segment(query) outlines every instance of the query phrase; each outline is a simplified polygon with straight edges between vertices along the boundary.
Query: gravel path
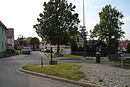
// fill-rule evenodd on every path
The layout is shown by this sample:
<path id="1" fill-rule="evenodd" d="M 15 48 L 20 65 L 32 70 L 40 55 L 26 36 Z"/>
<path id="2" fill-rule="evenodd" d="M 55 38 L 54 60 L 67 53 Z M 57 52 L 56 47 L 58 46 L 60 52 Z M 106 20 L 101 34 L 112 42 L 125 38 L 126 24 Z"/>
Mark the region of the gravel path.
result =
<path id="1" fill-rule="evenodd" d="M 118 67 L 117 69 L 117 67 L 113 67 L 109 65 L 99 64 L 85 63 L 80 64 L 81 66 L 81 71 L 82 71 L 86 74 L 86 78 L 79 81 L 83 82 L 87 82 L 96 84 L 109 87 L 130 87 L 130 69 L 122 69 Z"/>

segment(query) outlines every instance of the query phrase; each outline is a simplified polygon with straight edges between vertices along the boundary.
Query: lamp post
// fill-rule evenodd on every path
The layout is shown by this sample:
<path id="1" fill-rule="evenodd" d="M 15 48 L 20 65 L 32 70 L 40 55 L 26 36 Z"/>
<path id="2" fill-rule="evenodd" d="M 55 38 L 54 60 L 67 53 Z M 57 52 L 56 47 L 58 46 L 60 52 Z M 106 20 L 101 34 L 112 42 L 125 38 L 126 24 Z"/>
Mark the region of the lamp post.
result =
<path id="1" fill-rule="evenodd" d="M 51 46 L 50 50 L 51 52 L 51 60 L 49 62 L 50 65 L 57 65 L 57 61 L 55 60 L 53 60 L 53 54 L 52 56 L 53 51 Z"/>

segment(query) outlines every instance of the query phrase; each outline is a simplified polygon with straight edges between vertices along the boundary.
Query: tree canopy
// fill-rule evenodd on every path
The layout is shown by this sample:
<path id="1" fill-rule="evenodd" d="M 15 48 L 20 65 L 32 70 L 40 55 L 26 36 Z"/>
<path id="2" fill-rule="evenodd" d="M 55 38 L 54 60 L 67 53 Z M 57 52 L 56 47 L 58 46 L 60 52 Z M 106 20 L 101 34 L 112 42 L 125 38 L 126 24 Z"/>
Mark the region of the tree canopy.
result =
<path id="1" fill-rule="evenodd" d="M 109 51 L 110 54 L 114 53 L 118 50 L 116 50 L 112 52 L 112 49 L 117 49 L 118 45 L 118 43 L 117 45 L 119 39 L 123 37 L 123 34 L 125 34 L 124 30 L 123 32 L 121 27 L 124 23 L 119 19 L 122 19 L 124 17 L 122 13 L 118 11 L 114 6 L 114 8 L 110 5 L 106 5 L 99 14 L 100 20 L 99 24 L 96 24 L 93 30 L 92 32 L 91 30 L 91 37 L 93 38 L 95 37 L 99 39 L 100 40 L 105 41 L 108 47 Z"/>
<path id="2" fill-rule="evenodd" d="M 38 38 L 37 37 L 33 37 L 32 39 L 31 37 L 30 44 L 34 45 L 33 46 L 33 50 L 36 50 L 39 46 L 40 42 Z M 38 46 L 38 47 L 37 48 L 37 46 Z"/>
<path id="3" fill-rule="evenodd" d="M 58 45 L 58 49 L 57 51 L 58 53 L 60 48 L 59 46 L 64 44 L 64 45 L 68 44 L 69 40 L 70 40 L 70 36 L 76 33 L 78 29 L 77 26 L 79 22 L 80 22 L 78 18 L 78 14 L 77 13 L 76 14 L 74 9 L 77 7 L 71 3 L 68 3 L 67 0 L 49 0 L 49 2 L 48 3 L 44 2 L 43 9 L 44 7 L 43 13 L 41 13 L 39 14 L 40 18 L 37 18 L 38 23 L 35 26 L 34 24 L 34 29 L 35 27 L 36 31 L 41 38 L 45 40 L 49 43 L 51 44 Z"/>

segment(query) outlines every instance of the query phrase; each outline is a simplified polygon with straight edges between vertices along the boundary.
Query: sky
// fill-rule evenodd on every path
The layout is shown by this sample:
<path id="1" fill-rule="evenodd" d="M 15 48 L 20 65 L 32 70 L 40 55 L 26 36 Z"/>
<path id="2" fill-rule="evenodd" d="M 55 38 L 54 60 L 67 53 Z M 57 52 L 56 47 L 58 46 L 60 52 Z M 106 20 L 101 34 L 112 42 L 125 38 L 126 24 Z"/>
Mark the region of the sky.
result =
<path id="1" fill-rule="evenodd" d="M 8 29 L 9 28 L 14 28 L 15 39 L 16 39 L 21 35 L 23 35 L 25 37 L 38 37 L 37 33 L 36 33 L 34 28 L 33 27 L 37 22 L 37 18 L 39 17 L 39 13 L 42 13 L 43 11 L 43 4 L 44 2 L 48 2 L 50 0 L 0 0 L 0 21 L 2 21 Z M 125 38 L 122 39 L 126 40 L 124 39 L 129 39 L 130 41 L 130 4 L 130 0 L 84 0 L 85 4 L 85 24 L 87 32 L 88 32 L 93 29 L 96 24 L 99 23 L 99 12 L 101 12 L 103 7 L 104 7 L 109 4 L 113 5 L 112 6 L 112 7 L 116 7 L 116 9 L 124 15 L 124 18 L 121 20 L 125 23 L 122 27 L 122 30 L 125 31 Z M 79 14 L 79 18 L 81 22 L 80 22 L 79 26 L 82 25 L 83 25 L 82 18 L 83 20 L 83 10 L 82 12 L 83 6 L 83 0 L 68 0 L 69 3 L 71 3 L 76 6 L 75 12 Z"/>

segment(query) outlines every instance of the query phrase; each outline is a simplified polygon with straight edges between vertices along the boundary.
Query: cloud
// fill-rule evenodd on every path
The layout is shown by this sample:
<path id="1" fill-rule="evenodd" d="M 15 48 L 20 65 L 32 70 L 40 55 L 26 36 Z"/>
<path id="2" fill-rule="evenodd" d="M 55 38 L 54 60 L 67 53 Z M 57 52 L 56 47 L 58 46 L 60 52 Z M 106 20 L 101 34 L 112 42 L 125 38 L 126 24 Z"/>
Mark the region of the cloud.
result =
<path id="1" fill-rule="evenodd" d="M 130 16 L 124 18 L 120 21 L 124 21 L 122 22 L 126 23 L 130 22 Z"/>

